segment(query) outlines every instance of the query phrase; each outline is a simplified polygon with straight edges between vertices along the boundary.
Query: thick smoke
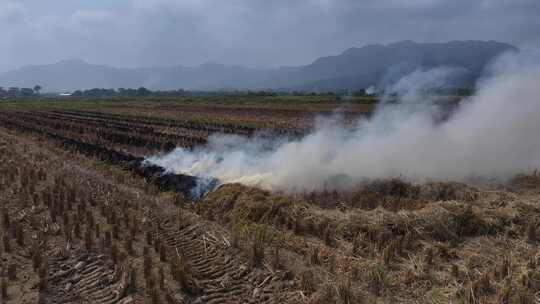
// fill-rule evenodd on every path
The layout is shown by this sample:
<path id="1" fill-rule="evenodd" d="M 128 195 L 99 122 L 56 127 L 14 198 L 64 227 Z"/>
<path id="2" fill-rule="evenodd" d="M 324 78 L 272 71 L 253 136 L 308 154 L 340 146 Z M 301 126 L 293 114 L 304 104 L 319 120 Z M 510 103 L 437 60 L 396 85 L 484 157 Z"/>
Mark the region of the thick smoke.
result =
<path id="1" fill-rule="evenodd" d="M 284 141 L 271 141 L 259 138 L 251 139 L 234 136 L 212 136 L 207 147 L 190 151 L 179 148 L 164 156 L 150 157 L 148 161 L 174 171 L 205 177 L 215 177 L 224 183 L 237 182 L 275 190 L 296 191 L 339 188 L 345 190 L 364 178 L 380 178 L 398 176 L 424 180 L 465 180 L 478 177 L 505 179 L 517 174 L 540 166 L 540 84 L 540 61 L 536 56 L 520 54 L 507 54 L 492 65 L 487 74 L 477 85 L 475 95 L 462 102 L 459 107 L 449 110 L 443 101 L 429 96 L 430 91 L 440 88 L 461 75 L 462 71 L 449 68 L 415 71 L 385 89 L 386 95 L 370 119 L 362 119 L 353 127 L 343 125 L 338 117 L 318 121 L 313 132 L 300 140 Z"/>

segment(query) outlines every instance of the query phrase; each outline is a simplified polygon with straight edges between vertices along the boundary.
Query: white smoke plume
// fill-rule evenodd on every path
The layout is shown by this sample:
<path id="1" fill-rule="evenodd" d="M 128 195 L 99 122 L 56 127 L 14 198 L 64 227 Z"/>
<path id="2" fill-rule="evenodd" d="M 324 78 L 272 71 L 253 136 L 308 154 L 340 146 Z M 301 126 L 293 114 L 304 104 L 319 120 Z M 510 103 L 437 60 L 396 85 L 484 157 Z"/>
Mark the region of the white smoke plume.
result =
<path id="1" fill-rule="evenodd" d="M 190 151 L 179 148 L 166 155 L 151 157 L 146 160 L 176 172 L 205 177 L 215 177 L 223 183 L 238 182 L 270 189 L 289 191 L 297 191 L 338 188 L 343 189 L 351 187 L 360 179 L 405 176 L 412 179 L 447 180 L 466 180 L 472 177 L 481 177 L 505 179 L 521 172 L 540 167 L 540 61 L 537 56 L 522 54 L 507 54 L 494 63 L 485 77 L 477 83 L 476 94 L 463 102 L 450 116 L 443 119 L 438 101 L 426 96 L 426 92 L 433 88 L 439 88 L 452 79 L 460 75 L 461 71 L 447 68 L 415 71 L 385 90 L 391 94 L 382 100 L 371 119 L 361 119 L 353 128 L 343 126 L 338 118 L 322 120 L 317 123 L 314 132 L 299 140 L 285 141 L 217 135 L 211 137 L 208 146 Z"/>

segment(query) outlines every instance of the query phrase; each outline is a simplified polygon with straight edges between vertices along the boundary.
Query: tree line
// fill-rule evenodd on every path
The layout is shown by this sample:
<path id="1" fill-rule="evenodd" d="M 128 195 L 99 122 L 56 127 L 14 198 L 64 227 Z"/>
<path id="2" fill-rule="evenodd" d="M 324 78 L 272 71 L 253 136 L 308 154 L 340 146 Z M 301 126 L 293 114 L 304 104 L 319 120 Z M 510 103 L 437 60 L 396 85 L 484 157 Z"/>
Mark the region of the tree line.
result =
<path id="1" fill-rule="evenodd" d="M 85 90 L 77 90 L 72 93 L 71 96 L 80 97 L 150 97 L 148 96 L 157 97 L 161 96 L 176 97 L 187 97 L 210 96 L 252 96 L 261 97 L 284 96 L 329 96 L 340 95 L 340 93 L 332 92 L 312 93 L 314 92 L 294 91 L 290 92 L 286 91 L 260 90 L 256 91 L 248 90 L 236 90 L 196 91 L 182 90 L 184 89 L 174 90 L 150 90 L 143 87 L 135 89 L 130 88 L 126 89 L 124 88 L 114 89 L 96 88 Z"/>
<path id="2" fill-rule="evenodd" d="M 5 97 L 23 97 L 36 96 L 40 95 L 40 92 L 42 88 L 40 85 L 37 85 L 32 88 L 26 88 L 12 87 L 6 88 L 0 87 L 0 98 Z"/>
<path id="3" fill-rule="evenodd" d="M 135 89 L 129 88 L 110 89 L 100 88 L 95 88 L 87 90 L 77 90 L 72 93 L 71 96 L 84 97 L 129 97 L 162 96 L 187 96 L 188 92 L 182 89 L 177 90 L 159 91 L 153 91 L 143 87 Z"/>
<path id="4" fill-rule="evenodd" d="M 292 96 L 329 96 L 339 100 L 345 97 L 371 97 L 385 92 L 379 92 L 375 94 L 370 94 L 364 89 L 359 89 L 355 91 L 344 90 L 320 92 L 302 91 L 260 90 L 256 91 L 248 90 L 226 90 L 204 91 L 191 91 L 182 89 L 174 90 L 151 90 L 143 87 L 137 88 L 122 88 L 116 89 L 96 88 L 84 90 L 77 90 L 68 95 L 79 97 L 195 97 L 236 96 L 240 97 L 244 96 L 253 97 Z M 39 96 L 42 89 L 41 85 L 37 85 L 32 88 L 26 88 L 12 87 L 6 88 L 0 87 L 0 98 L 13 97 L 24 97 Z M 427 93 L 445 95 L 470 96 L 475 91 L 471 88 L 452 88 L 450 89 L 432 89 Z"/>

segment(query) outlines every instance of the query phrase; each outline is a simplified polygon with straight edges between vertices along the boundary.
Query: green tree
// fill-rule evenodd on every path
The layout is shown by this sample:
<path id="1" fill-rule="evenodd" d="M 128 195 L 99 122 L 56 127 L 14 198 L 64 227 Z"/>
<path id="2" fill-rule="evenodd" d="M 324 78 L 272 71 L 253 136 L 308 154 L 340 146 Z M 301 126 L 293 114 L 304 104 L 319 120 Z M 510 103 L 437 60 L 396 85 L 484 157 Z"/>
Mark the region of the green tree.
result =
<path id="1" fill-rule="evenodd" d="M 139 96 L 146 96 L 150 95 L 151 92 L 147 89 L 143 87 L 141 87 L 137 89 L 137 91 L 136 95 Z"/>
<path id="2" fill-rule="evenodd" d="M 40 85 L 35 85 L 33 89 L 34 92 L 39 95 L 42 88 Z"/>

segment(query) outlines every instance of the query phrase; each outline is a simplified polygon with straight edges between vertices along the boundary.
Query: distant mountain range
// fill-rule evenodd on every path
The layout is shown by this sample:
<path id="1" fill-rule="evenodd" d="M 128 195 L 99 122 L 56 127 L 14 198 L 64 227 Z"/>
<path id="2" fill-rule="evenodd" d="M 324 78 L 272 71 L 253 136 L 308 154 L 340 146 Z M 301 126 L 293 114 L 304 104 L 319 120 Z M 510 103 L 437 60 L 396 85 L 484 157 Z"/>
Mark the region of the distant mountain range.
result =
<path id="1" fill-rule="evenodd" d="M 309 65 L 275 69 L 261 70 L 238 66 L 228 66 L 216 63 L 209 63 L 194 67 L 177 66 L 165 67 L 121 68 L 89 64 L 79 59 L 62 61 L 54 64 L 23 67 L 0 75 L 0 86 L 32 87 L 38 83 L 48 92 L 70 91 L 78 89 L 103 88 L 131 88 L 144 87 L 156 90 L 176 89 L 207 90 L 230 89 L 272 89 L 322 91 L 346 89 L 353 90 L 376 86 L 399 77 L 416 69 L 443 66 L 463 68 L 467 70 L 464 82 L 471 83 L 480 76 L 486 65 L 497 56 L 507 51 L 517 51 L 517 48 L 509 44 L 492 41 L 455 41 L 444 43 L 418 43 L 409 40 L 387 45 L 370 45 L 359 48 L 351 48 L 338 55 L 319 58 Z"/>

